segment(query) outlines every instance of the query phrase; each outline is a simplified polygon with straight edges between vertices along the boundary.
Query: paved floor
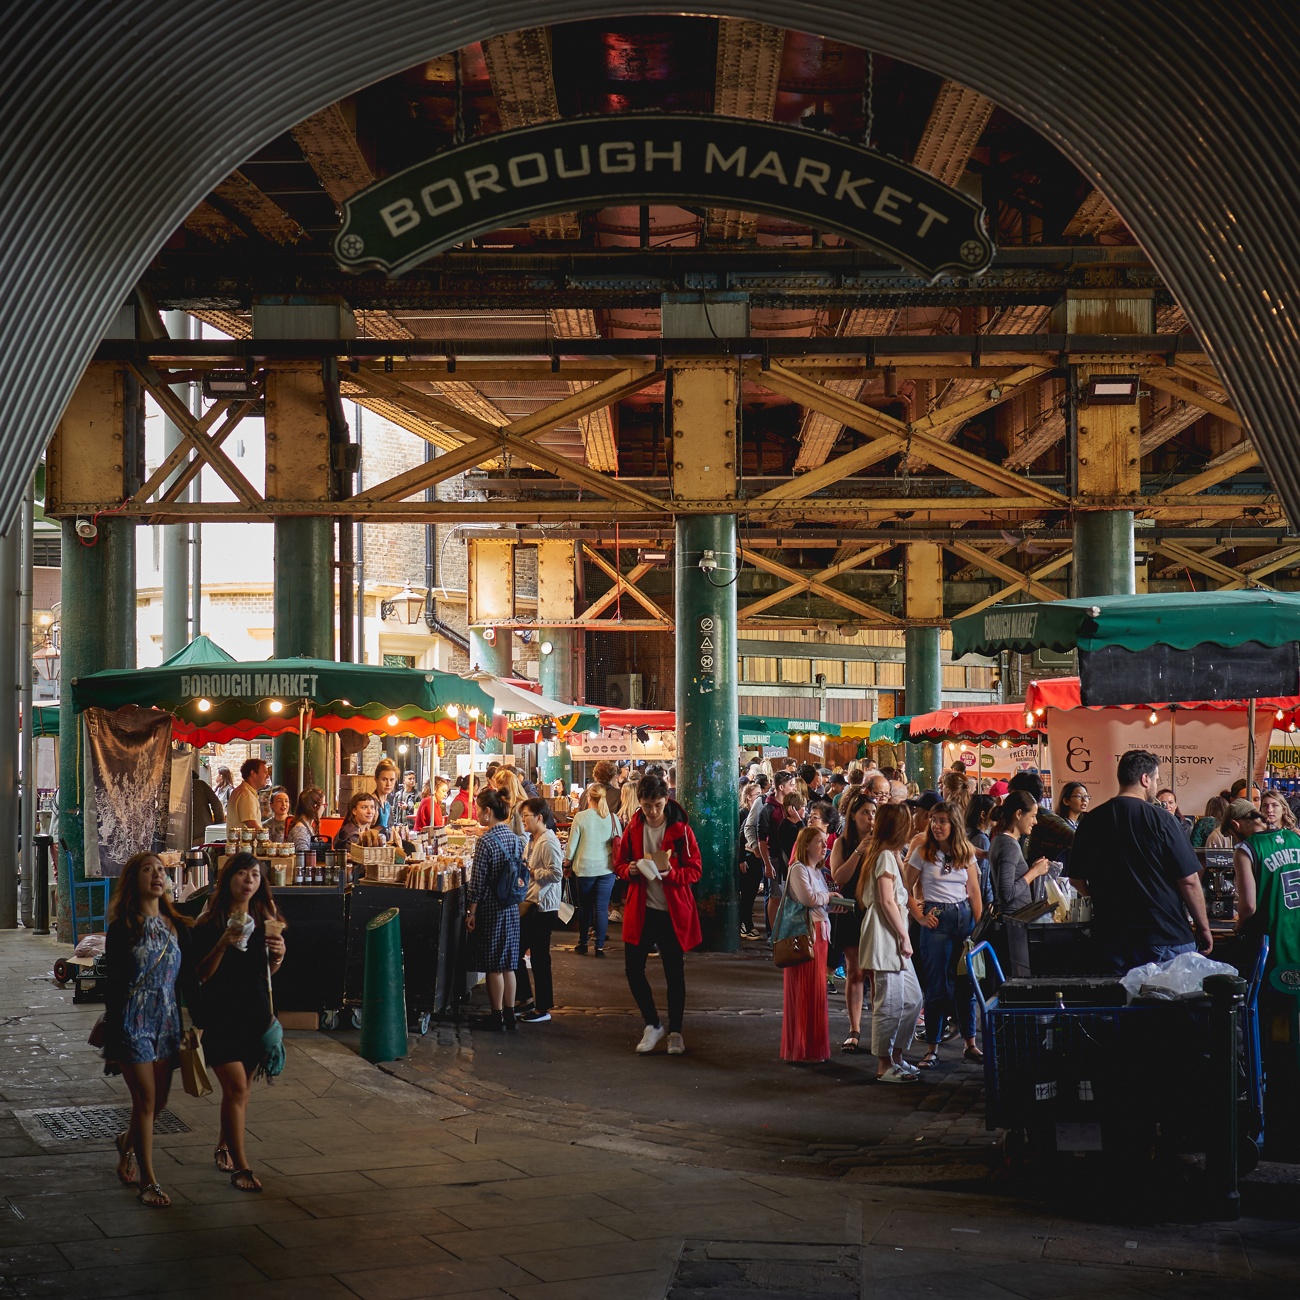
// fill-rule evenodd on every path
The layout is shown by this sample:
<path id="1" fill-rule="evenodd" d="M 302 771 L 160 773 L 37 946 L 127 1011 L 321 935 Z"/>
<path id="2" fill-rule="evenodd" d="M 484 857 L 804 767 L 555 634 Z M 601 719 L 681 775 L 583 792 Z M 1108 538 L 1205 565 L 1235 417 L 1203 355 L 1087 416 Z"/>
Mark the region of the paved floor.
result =
<path id="1" fill-rule="evenodd" d="M 884 1139 L 918 1116 L 938 1084 L 899 1099 L 853 1077 L 856 1061 L 825 1076 L 768 1063 L 772 1099 L 751 1111 L 746 1072 L 726 1073 L 738 1043 L 721 997 L 739 964 L 719 961 L 716 979 L 696 967 L 692 987 L 718 990 L 717 1013 L 691 1020 L 690 1056 L 641 1062 L 628 1055 L 636 1024 L 618 1013 L 618 962 L 605 962 L 609 974 L 574 970 L 569 988 L 595 978 L 609 991 L 610 1014 L 558 1016 L 547 1039 L 424 1042 L 390 1074 L 366 1064 L 338 1037 L 290 1034 L 288 1069 L 275 1087 L 258 1086 L 250 1111 L 250 1151 L 267 1187 L 262 1197 L 239 1193 L 211 1165 L 216 1106 L 176 1094 L 171 1108 L 191 1131 L 159 1137 L 159 1174 L 176 1202 L 169 1211 L 147 1210 L 115 1181 L 108 1141 L 54 1141 L 32 1111 L 122 1104 L 124 1088 L 104 1078 L 84 1041 L 97 1007 L 77 1005 L 47 977 L 57 946 L 21 932 L 0 935 L 0 1297 L 363 1297 L 375 1300 L 430 1296 L 658 1300 L 668 1294 L 725 1300 L 802 1295 L 1048 1300 L 1067 1298 L 1293 1296 L 1300 1271 L 1300 1225 L 1280 1213 L 1224 1225 L 1106 1222 L 1106 1203 L 1072 1216 L 998 1186 L 974 1192 L 880 1182 L 880 1167 L 839 1165 L 813 1148 L 819 1111 L 840 1127 L 851 1113 Z M 721 1134 L 716 1148 L 662 1141 L 664 1119 L 676 1110 L 690 1133 Z M 776 1021 L 756 1014 L 752 1033 L 776 1036 Z M 849 1130 L 842 1150 L 865 1150 L 858 1130 Z M 420 1087 L 395 1076 L 409 1067 Z M 697 1114 L 688 1099 L 708 1098 Z"/>

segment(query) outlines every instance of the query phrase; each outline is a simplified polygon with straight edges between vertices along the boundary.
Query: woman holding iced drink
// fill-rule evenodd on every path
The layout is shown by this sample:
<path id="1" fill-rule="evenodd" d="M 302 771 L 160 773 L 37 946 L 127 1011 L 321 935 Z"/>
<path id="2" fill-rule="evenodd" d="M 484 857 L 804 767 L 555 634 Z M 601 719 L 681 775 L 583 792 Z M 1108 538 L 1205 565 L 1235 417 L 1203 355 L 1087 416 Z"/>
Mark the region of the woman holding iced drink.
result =
<path id="1" fill-rule="evenodd" d="M 213 896 L 194 929 L 195 969 L 202 986 L 200 1026 L 206 1064 L 215 1071 L 222 1089 L 220 1138 L 213 1157 L 218 1168 L 230 1174 L 232 1185 L 242 1191 L 261 1192 L 261 1184 L 250 1168 L 245 1146 L 245 1125 L 250 1086 L 264 1060 L 263 1037 L 272 1019 L 270 980 L 285 959 L 284 922 L 274 902 L 269 881 L 263 877 L 256 856 L 239 852 L 224 864 Z"/>

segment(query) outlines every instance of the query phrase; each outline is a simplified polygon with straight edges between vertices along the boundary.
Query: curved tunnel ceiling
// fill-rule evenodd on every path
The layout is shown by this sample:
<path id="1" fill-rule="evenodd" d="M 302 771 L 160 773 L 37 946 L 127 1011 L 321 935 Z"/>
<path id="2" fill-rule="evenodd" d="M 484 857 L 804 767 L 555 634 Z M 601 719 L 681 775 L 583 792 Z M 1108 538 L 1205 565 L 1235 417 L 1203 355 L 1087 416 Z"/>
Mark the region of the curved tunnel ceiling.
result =
<path id="1" fill-rule="evenodd" d="M 8 0 L 9 37 L 0 60 L 7 109 L 0 121 L 0 227 L 6 238 L 0 268 L 0 341 L 9 374 L 0 391 L 0 519 L 12 516 L 27 472 L 40 452 L 105 328 L 162 242 L 213 186 L 269 140 L 323 106 L 420 60 L 519 27 L 660 11 L 663 6 L 580 0 L 501 0 L 455 9 L 444 0 L 314 0 L 289 7 L 280 0 L 239 0 L 198 8 L 189 0 L 90 0 L 33 10 Z M 1145 248 L 1215 358 L 1292 519 L 1300 518 L 1300 252 L 1300 187 L 1293 160 L 1300 129 L 1300 9 L 1272 0 L 1232 7 L 1210 0 L 1094 0 L 1082 26 L 1076 8 L 1031 0 L 1004 0 L 997 6 L 952 0 L 726 0 L 725 15 L 820 33 L 900 58 L 975 88 L 1053 139 L 1104 192 Z"/>

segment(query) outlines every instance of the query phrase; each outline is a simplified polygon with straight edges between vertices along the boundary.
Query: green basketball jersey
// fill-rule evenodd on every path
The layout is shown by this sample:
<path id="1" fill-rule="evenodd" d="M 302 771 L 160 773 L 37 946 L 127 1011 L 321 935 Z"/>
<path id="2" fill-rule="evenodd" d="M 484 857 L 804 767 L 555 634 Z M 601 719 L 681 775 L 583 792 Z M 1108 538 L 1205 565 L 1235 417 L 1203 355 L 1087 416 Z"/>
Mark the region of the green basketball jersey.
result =
<path id="1" fill-rule="evenodd" d="M 1272 965 L 1285 968 L 1300 968 L 1300 834 L 1286 829 L 1254 835 L 1246 842 L 1256 865 L 1258 919 L 1270 937 Z"/>

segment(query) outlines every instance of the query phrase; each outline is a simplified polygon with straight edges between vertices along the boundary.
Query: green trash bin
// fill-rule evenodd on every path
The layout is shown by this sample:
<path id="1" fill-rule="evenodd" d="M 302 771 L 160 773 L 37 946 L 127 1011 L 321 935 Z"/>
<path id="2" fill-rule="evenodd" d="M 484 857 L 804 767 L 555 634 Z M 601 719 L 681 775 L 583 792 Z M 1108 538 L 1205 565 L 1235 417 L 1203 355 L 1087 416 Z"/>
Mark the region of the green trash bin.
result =
<path id="1" fill-rule="evenodd" d="M 391 908 L 374 917 L 366 924 L 362 1002 L 361 1056 L 373 1063 L 395 1060 L 407 1055 L 407 1029 L 399 909 Z"/>

